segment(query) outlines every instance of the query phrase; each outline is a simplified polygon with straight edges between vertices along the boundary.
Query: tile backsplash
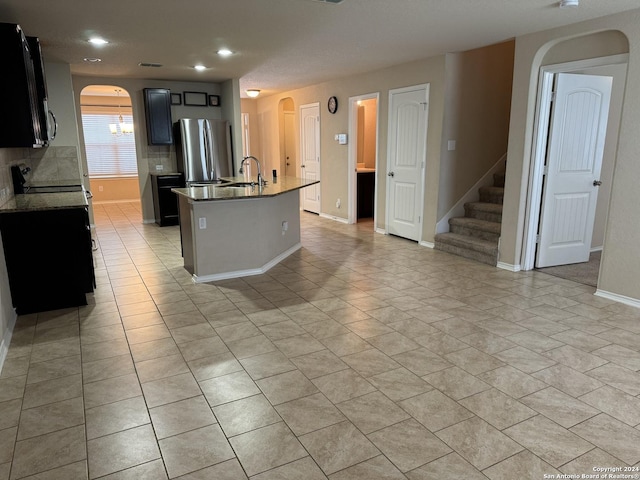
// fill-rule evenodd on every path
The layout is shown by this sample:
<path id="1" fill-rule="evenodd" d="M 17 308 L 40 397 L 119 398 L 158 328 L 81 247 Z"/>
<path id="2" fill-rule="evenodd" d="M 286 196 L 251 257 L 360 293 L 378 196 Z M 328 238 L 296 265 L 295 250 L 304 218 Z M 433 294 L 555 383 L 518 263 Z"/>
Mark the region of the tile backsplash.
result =
<path id="1" fill-rule="evenodd" d="M 73 146 L 52 146 L 39 149 L 21 148 L 0 148 L 0 206 L 13 197 L 13 184 L 11 176 L 10 167 L 16 164 L 23 165 L 31 168 L 30 181 L 47 181 L 51 180 L 58 181 L 81 181 L 82 178 L 79 165 L 77 148 Z"/>
<path id="2" fill-rule="evenodd" d="M 143 145 L 144 154 L 149 168 L 149 172 L 153 173 L 157 172 L 156 166 L 160 165 L 163 167 L 161 171 L 167 173 L 176 172 L 176 154 L 174 145 L 160 146 Z"/>
<path id="3" fill-rule="evenodd" d="M 79 165 L 77 148 L 74 146 L 53 146 L 40 149 L 24 149 L 29 157 L 23 162 L 31 168 L 30 176 L 32 181 L 46 181 L 50 180 L 61 181 L 80 181 L 82 178 Z"/>

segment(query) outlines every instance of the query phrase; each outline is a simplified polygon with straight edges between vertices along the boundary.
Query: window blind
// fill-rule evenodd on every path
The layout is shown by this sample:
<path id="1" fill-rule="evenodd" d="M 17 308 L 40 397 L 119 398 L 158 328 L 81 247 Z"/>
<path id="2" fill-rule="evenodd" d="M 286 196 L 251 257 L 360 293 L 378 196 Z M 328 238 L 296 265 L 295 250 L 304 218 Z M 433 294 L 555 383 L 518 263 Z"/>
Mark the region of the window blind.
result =
<path id="1" fill-rule="evenodd" d="M 111 133 L 109 124 L 120 124 L 119 116 L 121 113 L 124 123 L 134 124 L 130 107 L 121 107 L 119 112 L 117 107 L 109 106 L 86 106 L 82 105 L 81 112 L 86 152 L 89 174 L 89 178 L 106 177 L 128 177 L 137 175 L 137 166 L 134 134 L 115 135 Z M 120 125 L 117 132 L 121 133 Z"/>

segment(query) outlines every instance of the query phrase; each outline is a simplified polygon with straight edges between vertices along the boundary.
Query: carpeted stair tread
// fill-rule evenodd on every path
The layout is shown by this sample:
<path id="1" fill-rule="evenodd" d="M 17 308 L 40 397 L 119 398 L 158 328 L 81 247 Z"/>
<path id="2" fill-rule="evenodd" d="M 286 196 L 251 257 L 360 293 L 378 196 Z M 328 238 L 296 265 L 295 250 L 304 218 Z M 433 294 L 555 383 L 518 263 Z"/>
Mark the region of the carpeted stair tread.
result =
<path id="1" fill-rule="evenodd" d="M 473 209 L 473 210 L 485 212 L 489 213 L 502 214 L 503 207 L 501 204 L 497 204 L 484 202 L 470 202 L 464 204 L 465 208 Z"/>
<path id="2" fill-rule="evenodd" d="M 435 235 L 435 245 L 436 249 L 494 266 L 497 264 L 499 240 L 500 236 L 503 206 L 505 173 L 493 174 L 494 186 L 490 187 L 481 187 L 478 191 L 480 200 L 476 202 L 469 202 L 464 204 L 465 217 L 450 218 L 448 222 L 450 232 Z"/>
<path id="3" fill-rule="evenodd" d="M 437 242 L 449 244 L 457 247 L 464 248 L 489 255 L 497 255 L 498 246 L 496 242 L 481 239 L 453 233 L 444 233 L 435 235 L 435 241 Z"/>
<path id="4" fill-rule="evenodd" d="M 480 201 L 485 202 L 499 204 L 503 204 L 504 192 L 504 187 L 481 187 L 479 190 Z"/>
<path id="5" fill-rule="evenodd" d="M 497 222 L 492 222 L 484 220 L 466 217 L 458 217 L 449 219 L 449 224 L 453 226 L 453 225 L 470 228 L 487 232 L 491 233 L 500 234 L 501 228 L 501 224 Z"/>
<path id="6" fill-rule="evenodd" d="M 443 233 L 435 236 L 435 248 L 439 250 L 493 266 L 497 265 L 498 249 L 498 245 L 497 241 L 489 241 L 465 235 L 461 235 L 453 233 Z"/>

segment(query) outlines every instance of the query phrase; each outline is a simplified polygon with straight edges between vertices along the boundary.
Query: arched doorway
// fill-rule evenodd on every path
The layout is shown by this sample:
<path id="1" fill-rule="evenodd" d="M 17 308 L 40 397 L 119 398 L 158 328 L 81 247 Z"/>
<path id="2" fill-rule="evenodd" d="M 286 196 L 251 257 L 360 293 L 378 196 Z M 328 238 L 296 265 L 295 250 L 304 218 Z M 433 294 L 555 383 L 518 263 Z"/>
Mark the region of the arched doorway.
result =
<path id="1" fill-rule="evenodd" d="M 596 188 L 597 206 L 592 210 L 593 232 L 589 230 L 590 245 L 585 243 L 586 250 L 592 249 L 588 262 L 574 263 L 558 259 L 552 267 L 542 268 L 542 272 L 597 287 L 600 266 L 600 254 L 603 250 L 613 175 L 617 153 L 617 141 L 625 87 L 628 44 L 623 34 L 615 31 L 605 31 L 559 42 L 548 49 L 540 63 L 541 74 L 538 87 L 537 116 L 534 134 L 534 147 L 529 175 L 529 187 L 528 206 L 523 245 L 523 269 L 528 270 L 538 266 L 539 245 L 549 232 L 543 230 L 541 197 L 550 177 L 556 171 L 547 164 L 549 140 L 552 136 L 550 121 L 552 109 L 555 104 L 552 98 L 560 75 L 568 73 L 575 75 L 610 77 L 614 80 L 602 161 L 602 171 L 597 180 L 603 186 Z M 585 58 L 585 45 L 607 45 L 609 49 L 601 51 L 593 47 L 594 53 L 601 54 Z"/>
<path id="2" fill-rule="evenodd" d="M 94 204 L 113 203 L 140 202 L 140 196 L 134 127 L 131 100 L 129 94 L 124 88 L 113 85 L 90 85 L 82 89 L 80 96 L 80 104 L 87 170 Z"/>

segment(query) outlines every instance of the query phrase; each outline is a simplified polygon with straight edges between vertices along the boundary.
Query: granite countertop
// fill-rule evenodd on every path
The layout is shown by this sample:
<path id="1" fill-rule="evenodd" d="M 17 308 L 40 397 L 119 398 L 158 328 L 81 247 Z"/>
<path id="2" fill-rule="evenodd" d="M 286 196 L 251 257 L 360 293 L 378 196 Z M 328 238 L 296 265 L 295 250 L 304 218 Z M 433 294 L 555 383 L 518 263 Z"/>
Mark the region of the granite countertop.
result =
<path id="1" fill-rule="evenodd" d="M 209 201 L 260 198 L 265 197 L 270 197 L 296 190 L 315 184 L 319 183 L 319 181 L 307 181 L 303 179 L 295 177 L 279 177 L 273 181 L 268 180 L 266 185 L 262 187 L 254 186 L 238 186 L 230 187 L 223 184 L 181 188 L 175 188 L 171 191 L 193 201 Z M 232 183 L 245 182 L 244 177 L 227 177 L 222 180 Z"/>
<path id="2" fill-rule="evenodd" d="M 77 191 L 75 192 L 51 193 L 23 194 L 16 195 L 0 207 L 0 213 L 23 212 L 42 210 L 85 207 L 89 205 L 84 191 Z"/>

